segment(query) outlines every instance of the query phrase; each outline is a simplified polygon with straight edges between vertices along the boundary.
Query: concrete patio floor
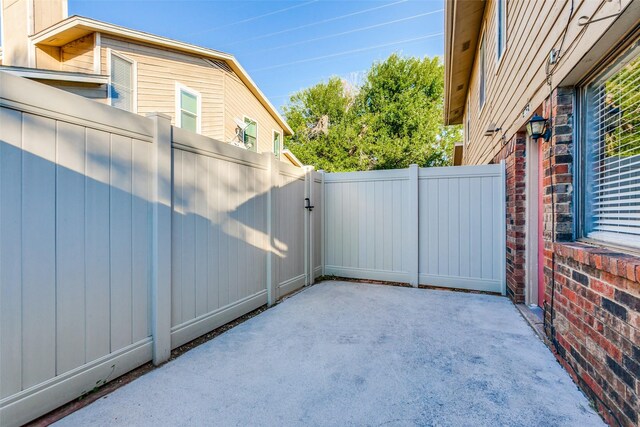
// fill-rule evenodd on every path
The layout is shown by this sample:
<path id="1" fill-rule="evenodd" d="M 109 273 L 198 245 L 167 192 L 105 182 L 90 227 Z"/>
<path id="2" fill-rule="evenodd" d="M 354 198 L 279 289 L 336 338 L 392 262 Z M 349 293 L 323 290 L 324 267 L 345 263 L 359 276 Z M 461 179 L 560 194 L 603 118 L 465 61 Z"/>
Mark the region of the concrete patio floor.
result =
<path id="1" fill-rule="evenodd" d="M 550 352 L 525 322 L 508 298 L 485 295 L 338 282 L 323 282 L 304 291 L 61 420 L 59 426 L 97 425 L 148 426 L 205 425 L 237 426 L 260 425 L 316 425 L 339 426 L 347 425 L 532 426 L 595 426 L 604 424 Z"/>

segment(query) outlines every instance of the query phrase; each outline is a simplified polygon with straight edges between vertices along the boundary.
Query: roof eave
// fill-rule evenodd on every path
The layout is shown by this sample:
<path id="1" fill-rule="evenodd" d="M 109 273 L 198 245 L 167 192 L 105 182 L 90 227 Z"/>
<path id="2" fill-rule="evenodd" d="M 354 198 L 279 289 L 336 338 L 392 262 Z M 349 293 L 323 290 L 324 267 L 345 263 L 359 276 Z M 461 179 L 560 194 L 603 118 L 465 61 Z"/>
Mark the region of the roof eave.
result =
<path id="1" fill-rule="evenodd" d="M 291 151 L 287 149 L 282 149 L 282 154 L 286 156 L 294 165 L 299 167 L 303 167 L 304 165 Z"/>
<path id="2" fill-rule="evenodd" d="M 444 121 L 446 125 L 462 124 L 463 119 L 465 102 L 469 87 L 469 82 L 482 26 L 485 4 L 485 0 L 446 0 L 445 5 L 445 82 Z M 461 90 L 465 91 L 461 94 L 455 94 Z"/>

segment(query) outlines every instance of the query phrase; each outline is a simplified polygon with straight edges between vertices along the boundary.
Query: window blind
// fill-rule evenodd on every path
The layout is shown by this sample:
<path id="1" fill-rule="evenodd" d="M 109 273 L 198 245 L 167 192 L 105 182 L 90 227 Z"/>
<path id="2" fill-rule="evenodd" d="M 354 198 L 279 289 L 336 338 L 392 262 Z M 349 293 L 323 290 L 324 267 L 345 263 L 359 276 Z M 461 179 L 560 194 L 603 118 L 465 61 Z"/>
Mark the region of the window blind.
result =
<path id="1" fill-rule="evenodd" d="M 111 105 L 118 108 L 128 111 L 133 111 L 133 64 L 126 60 L 115 55 L 111 55 L 111 80 L 110 91 Z"/>
<path id="2" fill-rule="evenodd" d="M 585 223 L 587 236 L 612 243 L 640 247 L 640 45 L 636 43 L 588 86 L 586 92 L 586 118 L 585 122 L 586 164 L 585 170 L 586 200 Z"/>

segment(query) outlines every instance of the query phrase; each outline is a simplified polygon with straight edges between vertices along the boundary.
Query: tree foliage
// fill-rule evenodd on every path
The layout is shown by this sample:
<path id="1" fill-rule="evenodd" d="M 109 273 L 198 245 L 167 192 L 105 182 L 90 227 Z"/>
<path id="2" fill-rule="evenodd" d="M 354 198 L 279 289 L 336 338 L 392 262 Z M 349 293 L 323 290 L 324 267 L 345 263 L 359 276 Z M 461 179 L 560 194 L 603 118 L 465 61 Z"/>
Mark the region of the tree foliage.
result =
<path id="1" fill-rule="evenodd" d="M 384 61 L 373 64 L 360 86 L 353 86 L 335 77 L 294 94 L 284 109 L 285 117 L 295 133 L 286 142 L 287 147 L 303 162 L 328 171 L 344 171 L 403 168 L 415 163 L 423 167 L 449 165 L 452 157 L 453 143 L 461 138 L 460 127 L 443 127 L 444 68 L 437 58 L 402 57 L 394 53 Z"/>

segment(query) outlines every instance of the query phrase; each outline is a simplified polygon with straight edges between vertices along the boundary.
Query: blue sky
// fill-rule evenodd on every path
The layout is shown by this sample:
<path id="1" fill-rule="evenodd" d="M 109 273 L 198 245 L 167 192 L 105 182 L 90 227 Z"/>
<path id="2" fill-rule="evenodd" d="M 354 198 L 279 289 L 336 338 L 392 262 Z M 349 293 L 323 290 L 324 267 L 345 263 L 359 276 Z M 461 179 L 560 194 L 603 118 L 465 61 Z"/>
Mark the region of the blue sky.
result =
<path id="1" fill-rule="evenodd" d="M 373 61 L 383 59 L 393 52 L 398 51 L 406 55 L 427 56 L 443 55 L 444 39 L 442 35 L 444 25 L 443 0 L 404 0 L 358 1 L 354 0 L 224 1 L 141 1 L 69 0 L 69 15 L 77 14 L 227 52 L 234 54 L 263 91 L 276 106 L 281 107 L 291 93 L 334 75 L 350 79 L 367 69 Z"/>

